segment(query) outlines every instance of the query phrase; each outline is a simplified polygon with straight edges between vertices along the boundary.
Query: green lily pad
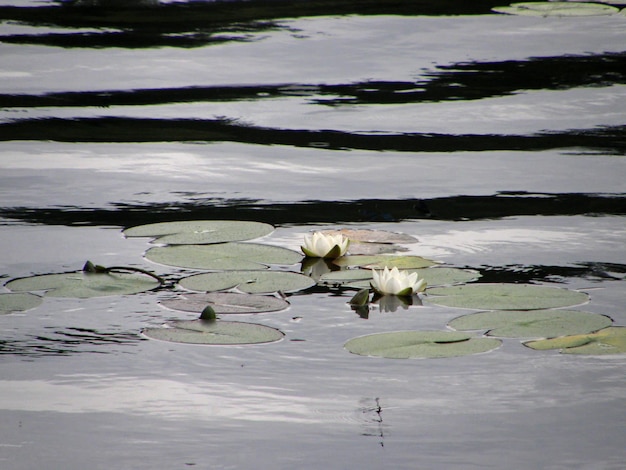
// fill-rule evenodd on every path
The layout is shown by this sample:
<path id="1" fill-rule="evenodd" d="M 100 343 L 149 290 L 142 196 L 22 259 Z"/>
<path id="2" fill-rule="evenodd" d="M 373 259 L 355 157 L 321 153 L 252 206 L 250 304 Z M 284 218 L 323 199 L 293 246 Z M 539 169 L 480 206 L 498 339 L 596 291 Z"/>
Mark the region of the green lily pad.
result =
<path id="1" fill-rule="evenodd" d="M 456 330 L 488 330 L 487 336 L 507 337 L 511 338 L 516 337 L 529 338 L 533 337 L 550 338 L 567 335 L 588 333 L 602 329 L 611 325 L 612 321 L 609 317 L 598 314 L 573 310 L 552 310 L 508 311 L 503 310 L 482 312 L 466 315 L 456 318 L 449 322 L 448 326 Z"/>
<path id="2" fill-rule="evenodd" d="M 22 293 L 0 293 L 0 314 L 6 314 L 14 312 L 29 310 L 36 307 L 42 303 L 42 297 L 26 292 Z"/>
<path id="3" fill-rule="evenodd" d="M 612 6 L 589 2 L 558 2 L 530 2 L 514 3 L 509 6 L 493 7 L 492 11 L 505 14 L 529 16 L 594 16 L 611 15 L 619 12 L 619 8 Z"/>
<path id="4" fill-rule="evenodd" d="M 525 342 L 524 345 L 535 350 L 540 350 L 561 349 L 561 353 L 570 354 L 593 355 L 620 354 L 626 353 L 626 327 L 610 327 L 590 334 L 576 335 Z"/>
<path id="5" fill-rule="evenodd" d="M 367 269 L 348 269 L 346 270 L 334 271 L 326 273 L 320 276 L 319 283 L 323 285 L 339 285 L 361 281 L 364 281 L 368 286 L 370 281 L 372 278 L 372 271 Z"/>
<path id="6" fill-rule="evenodd" d="M 125 237 L 153 237 L 155 242 L 174 245 L 199 244 L 208 244 L 248 240 L 261 237 L 269 234 L 274 230 L 273 226 L 263 223 L 250 221 L 210 220 L 201 220 L 199 221 L 179 221 L 148 224 L 129 228 L 123 231 Z"/>
<path id="7" fill-rule="evenodd" d="M 358 355 L 391 358 L 436 358 L 462 356 L 486 352 L 494 349 L 500 346 L 501 341 L 493 338 L 486 338 L 474 337 L 464 333 L 440 331 L 397 331 L 399 332 L 381 333 L 354 338 L 345 343 L 344 347 L 350 352 Z"/>
<path id="8" fill-rule="evenodd" d="M 93 273 L 79 271 L 67 273 L 40 275 L 12 280 L 6 284 L 7 288 L 13 291 L 22 292 L 45 291 L 45 295 L 51 297 L 62 297 L 87 298 L 104 296 L 133 294 L 154 289 L 161 285 L 155 278 L 139 273 L 119 273 L 115 272 Z"/>
<path id="9" fill-rule="evenodd" d="M 445 267 L 432 267 L 434 268 L 419 269 L 414 271 L 418 272 L 420 278 L 422 278 L 426 280 L 428 287 L 441 286 L 469 282 L 476 280 L 481 277 L 479 272 L 473 270 Z"/>
<path id="10" fill-rule="evenodd" d="M 495 284 L 475 284 L 433 288 L 428 290 L 428 301 L 435 304 L 450 307 L 486 310 L 534 310 L 572 306 L 586 303 L 589 299 L 588 295 L 581 292 L 560 288 L 518 284 L 493 283 Z"/>
<path id="11" fill-rule="evenodd" d="M 195 269 L 218 270 L 243 270 L 266 269 L 270 264 L 289 265 L 297 263 L 302 259 L 303 255 L 295 251 L 280 247 L 265 244 L 232 242 L 207 245 L 176 245 L 150 248 L 144 256 L 151 261 L 165 265 Z"/>
<path id="12" fill-rule="evenodd" d="M 284 299 L 272 296 L 221 292 L 214 292 L 212 293 L 191 293 L 179 294 L 176 298 L 163 300 L 161 304 L 168 308 L 181 311 L 201 313 L 207 306 L 211 306 L 216 314 L 246 314 L 279 311 L 288 308 L 290 304 Z"/>
<path id="13" fill-rule="evenodd" d="M 341 267 L 358 267 L 382 269 L 385 267 L 403 269 L 413 269 L 429 267 L 437 264 L 437 262 L 413 255 L 398 256 L 386 255 L 352 255 L 344 256 L 332 261 L 337 265 Z"/>
<path id="14" fill-rule="evenodd" d="M 297 273 L 285 271 L 266 271 L 245 270 L 239 271 L 216 272 L 199 274 L 184 278 L 179 282 L 180 286 L 193 291 L 204 292 L 210 292 L 226 290 L 236 288 L 242 292 L 254 294 L 281 292 L 293 292 L 306 289 L 315 285 L 315 281 L 307 276 Z"/>
<path id="15" fill-rule="evenodd" d="M 268 343 L 281 340 L 285 335 L 279 330 L 259 324 L 240 322 L 190 320 L 188 321 L 175 321 L 162 328 L 146 328 L 141 332 L 149 338 L 178 343 L 213 345 L 234 345 Z"/>

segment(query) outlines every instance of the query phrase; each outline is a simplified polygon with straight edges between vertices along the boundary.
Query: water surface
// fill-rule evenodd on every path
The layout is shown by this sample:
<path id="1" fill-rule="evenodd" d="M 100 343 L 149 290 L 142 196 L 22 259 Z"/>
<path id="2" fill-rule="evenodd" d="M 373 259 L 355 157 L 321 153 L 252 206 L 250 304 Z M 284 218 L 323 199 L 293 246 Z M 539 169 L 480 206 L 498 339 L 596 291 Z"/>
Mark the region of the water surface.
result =
<path id="1" fill-rule="evenodd" d="M 575 308 L 610 315 L 616 325 L 625 325 L 626 224 L 624 144 L 625 16 L 581 18 L 528 18 L 490 14 L 494 2 L 328 2 L 168 2 L 157 8 L 84 10 L 47 2 L 0 3 L 0 274 L 3 282 L 22 276 L 79 269 L 89 259 L 102 265 L 136 265 L 174 278 L 188 272 L 150 263 L 141 256 L 150 245 L 146 239 L 124 239 L 120 229 L 141 223 L 188 219 L 242 219 L 273 223 L 278 229 L 262 241 L 298 250 L 303 235 L 313 229 L 340 226 L 407 232 L 420 240 L 408 252 L 480 271 L 482 282 L 526 282 L 588 291 L 592 302 Z M 0 316 L 0 467 L 15 470 L 34 468 L 331 468 L 470 468 L 619 469 L 624 464 L 624 357 L 578 357 L 528 350 L 515 338 L 488 354 L 439 360 L 386 360 L 349 355 L 342 345 L 353 336 L 407 329 L 444 330 L 446 322 L 468 311 L 427 304 L 389 312 L 374 308 L 364 320 L 346 305 L 353 291 L 319 288 L 289 296 L 289 310 L 243 318 L 281 329 L 287 336 L 279 343 L 247 347 L 198 347 L 147 340 L 140 329 L 191 316 L 159 306 L 166 290 L 119 298 L 49 299 L 32 311 Z"/>

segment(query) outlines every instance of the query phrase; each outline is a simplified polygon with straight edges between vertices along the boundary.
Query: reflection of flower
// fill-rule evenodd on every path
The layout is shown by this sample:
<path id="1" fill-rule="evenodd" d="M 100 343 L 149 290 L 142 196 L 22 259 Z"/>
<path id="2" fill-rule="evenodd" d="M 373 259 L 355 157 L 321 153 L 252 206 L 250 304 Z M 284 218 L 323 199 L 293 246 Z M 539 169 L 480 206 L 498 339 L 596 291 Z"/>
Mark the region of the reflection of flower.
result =
<path id="1" fill-rule="evenodd" d="M 413 303 L 413 296 L 408 296 L 384 295 L 377 300 L 378 307 L 380 312 L 396 312 L 399 308 L 403 310 L 407 310 Z"/>
<path id="2" fill-rule="evenodd" d="M 386 294 L 402 296 L 413 295 L 426 289 L 426 280 L 418 278 L 417 272 L 410 273 L 403 271 L 399 271 L 397 267 L 393 267 L 390 271 L 387 266 L 382 271 L 373 269 L 372 273 L 373 279 L 370 286 L 379 294 L 384 295 Z"/>
<path id="3" fill-rule="evenodd" d="M 338 269 L 338 267 L 332 264 L 332 260 L 317 258 L 306 257 L 302 260 L 301 265 L 301 272 L 306 275 L 318 281 L 325 274 Z"/>
<path id="4" fill-rule="evenodd" d="M 350 240 L 341 234 L 335 235 L 325 234 L 321 232 L 315 232 L 311 235 L 304 235 L 304 244 L 301 248 L 305 255 L 309 257 L 326 258 L 337 258 L 344 255 L 346 253 Z"/>

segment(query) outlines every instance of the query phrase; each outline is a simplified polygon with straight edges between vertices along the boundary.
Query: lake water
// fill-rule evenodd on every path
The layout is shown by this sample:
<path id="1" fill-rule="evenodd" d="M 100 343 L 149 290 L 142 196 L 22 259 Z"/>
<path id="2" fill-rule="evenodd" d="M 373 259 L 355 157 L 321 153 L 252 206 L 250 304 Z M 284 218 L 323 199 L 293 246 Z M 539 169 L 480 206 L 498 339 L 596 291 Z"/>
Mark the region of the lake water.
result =
<path id="1" fill-rule="evenodd" d="M 87 259 L 101 264 L 138 266 L 172 277 L 189 272 L 154 264 L 142 257 L 149 240 L 123 237 L 122 228 L 151 222 L 190 219 L 240 219 L 272 223 L 277 229 L 261 241 L 298 250 L 303 236 L 314 229 L 344 227 L 404 232 L 420 239 L 408 252 L 482 273 L 481 282 L 520 282 L 579 289 L 590 294 L 591 302 L 578 308 L 610 316 L 616 325 L 625 326 L 626 221 L 626 15 L 562 18 L 507 16 L 489 12 L 498 2 L 292 2 L 162 3 L 159 8 L 83 9 L 45 1 L 1 0 L 0 7 L 0 277 L 4 283 L 15 278 L 80 269 Z M 48 298 L 37 309 L 0 316 L 0 462 L 1 469 L 239 469 L 250 468 L 305 469 L 501 469 L 622 469 L 625 461 L 625 356 L 578 356 L 529 350 L 517 339 L 508 339 L 494 352 L 460 358 L 400 360 L 363 357 L 347 353 L 342 344 L 356 336 L 403 329 L 442 330 L 448 321 L 469 311 L 428 304 L 387 312 L 373 306 L 368 319 L 359 318 L 346 303 L 355 291 L 318 288 L 289 296 L 289 310 L 242 318 L 280 329 L 287 337 L 278 343 L 254 346 L 208 347 L 152 341 L 140 335 L 141 330 L 177 318 L 196 317 L 161 307 L 166 291 L 85 300 Z"/>

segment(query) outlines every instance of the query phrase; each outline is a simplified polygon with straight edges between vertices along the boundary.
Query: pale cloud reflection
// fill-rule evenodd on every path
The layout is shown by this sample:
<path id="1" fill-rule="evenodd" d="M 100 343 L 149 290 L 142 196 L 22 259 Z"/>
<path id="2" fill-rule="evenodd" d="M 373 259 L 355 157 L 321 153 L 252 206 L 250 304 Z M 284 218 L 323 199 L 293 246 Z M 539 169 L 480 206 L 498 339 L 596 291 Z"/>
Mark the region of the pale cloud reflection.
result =
<path id="1" fill-rule="evenodd" d="M 264 161 L 253 161 L 245 152 L 226 155 L 222 152 L 212 153 L 204 150 L 199 151 L 195 148 L 189 151 L 178 149 L 171 151 L 158 150 L 150 145 L 130 150 L 124 145 L 110 145 L 106 148 L 100 148 L 85 150 L 70 150 L 64 146 L 62 151 L 52 152 L 7 151 L 0 155 L 0 167 L 15 170 L 89 170 L 101 172 L 140 174 L 158 177 L 167 177 L 175 179 L 195 179 L 199 177 L 219 179 L 231 178 L 235 175 L 257 174 L 323 175 L 336 173 L 336 168 L 328 166 L 297 164 L 286 160 L 269 159 Z"/>
<path id="2" fill-rule="evenodd" d="M 0 380 L 2 395 L 1 408 L 6 410 L 49 411 L 68 413 L 83 413 L 104 412 L 154 416 L 164 419 L 197 419 L 206 420 L 226 418 L 251 421 L 306 423 L 320 423 L 333 419 L 337 410 L 323 411 L 329 404 L 318 399 L 293 395 L 286 389 L 262 387 L 242 387 L 236 384 L 220 383 L 207 383 L 197 384 L 167 379 L 142 379 L 134 377 L 114 377 L 106 378 L 93 376 L 82 380 L 56 382 L 40 380 Z M 342 409 L 350 408 L 351 403 L 341 405 Z"/>
<path id="3" fill-rule="evenodd" d="M 309 165 L 302 165 L 296 164 L 283 160 L 277 160 L 270 162 L 261 162 L 253 163 L 254 167 L 264 170 L 275 171 L 280 171 L 289 173 L 306 174 L 336 174 L 337 169 L 333 167 L 324 167 Z"/>
<path id="4" fill-rule="evenodd" d="M 584 234 L 577 232 L 569 232 L 565 231 L 516 228 L 506 228 L 504 229 L 470 230 L 452 230 L 439 235 L 428 237 L 428 244 L 444 247 L 452 247 L 456 250 L 473 253 L 493 250 L 496 245 L 526 244 L 543 245 L 557 243 L 579 243 Z"/>

